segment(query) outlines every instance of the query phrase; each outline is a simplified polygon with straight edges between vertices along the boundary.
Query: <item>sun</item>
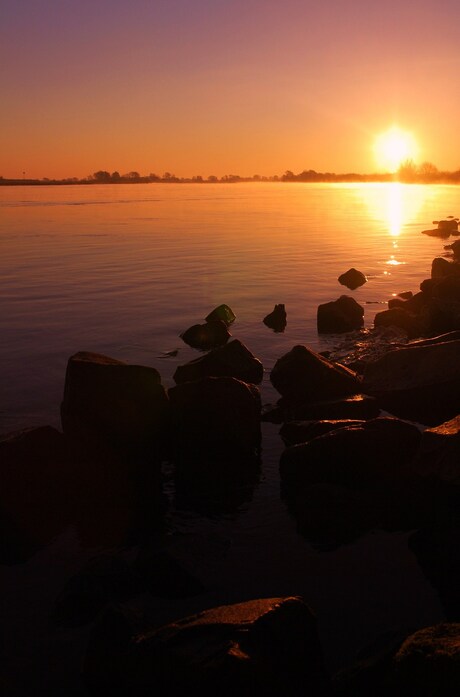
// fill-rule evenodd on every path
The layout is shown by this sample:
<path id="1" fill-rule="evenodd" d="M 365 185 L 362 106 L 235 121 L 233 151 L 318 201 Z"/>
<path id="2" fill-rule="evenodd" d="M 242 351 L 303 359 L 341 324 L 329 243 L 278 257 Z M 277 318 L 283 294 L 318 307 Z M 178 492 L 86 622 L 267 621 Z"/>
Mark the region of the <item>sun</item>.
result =
<path id="1" fill-rule="evenodd" d="M 394 126 L 377 136 L 374 145 L 374 153 L 378 166 L 386 170 L 393 172 L 397 171 L 401 164 L 408 160 L 415 160 L 418 149 L 414 136 L 409 132 L 403 130 L 397 126 Z"/>

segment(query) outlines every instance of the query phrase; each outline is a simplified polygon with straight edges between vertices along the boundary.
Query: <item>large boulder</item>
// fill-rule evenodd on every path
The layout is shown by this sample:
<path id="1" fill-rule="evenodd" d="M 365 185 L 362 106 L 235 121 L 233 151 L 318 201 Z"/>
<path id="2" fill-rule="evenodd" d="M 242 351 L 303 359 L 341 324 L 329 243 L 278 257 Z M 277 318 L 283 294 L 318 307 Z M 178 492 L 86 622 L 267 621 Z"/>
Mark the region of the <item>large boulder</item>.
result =
<path id="1" fill-rule="evenodd" d="M 281 694 L 293 697 L 299 694 L 323 694 L 328 682 L 316 627 L 316 619 L 307 605 L 299 597 L 282 597 L 253 600 L 214 608 L 133 637 L 128 636 L 127 627 L 119 622 L 115 637 L 113 617 L 101 621 L 91 636 L 84 664 L 84 680 L 91 695 L 112 694 L 115 687 L 119 696 L 156 694 L 177 697 L 195 693 L 205 697 L 220 695 L 226 697 L 263 695 L 277 697 Z"/>
<path id="2" fill-rule="evenodd" d="M 78 439 L 99 439 L 115 449 L 126 448 L 136 451 L 146 449 L 160 449 L 169 414 L 167 394 L 162 384 L 160 375 L 155 368 L 128 364 L 101 354 L 86 352 L 79 352 L 68 359 L 63 400 L 61 406 L 61 418 L 64 432 Z"/>
<path id="3" fill-rule="evenodd" d="M 270 374 L 270 380 L 277 391 L 284 397 L 291 401 L 299 403 L 310 403 L 347 396 L 359 393 L 361 389 L 360 383 L 355 373 L 344 366 L 332 362 L 303 345 L 295 345 L 292 350 L 277 360 Z"/>
<path id="4" fill-rule="evenodd" d="M 399 697 L 436 697 L 441 695 L 445 697 L 456 697 L 460 692 L 460 623 L 443 623 L 434 626 L 420 629 L 405 640 L 393 659 L 393 667 L 395 683 L 395 693 Z"/>
<path id="5" fill-rule="evenodd" d="M 423 325 L 420 318 L 405 309 L 410 301 L 405 301 L 404 305 L 397 306 L 393 306 L 389 309 L 376 313 L 374 320 L 374 328 L 394 326 L 399 328 L 406 332 L 409 338 L 417 337 L 423 334 Z"/>
<path id="6" fill-rule="evenodd" d="M 431 274 L 431 278 L 440 278 L 451 275 L 458 276 L 460 275 L 460 264 L 454 262 L 450 262 L 446 259 L 442 257 L 437 257 L 432 260 Z"/>
<path id="7" fill-rule="evenodd" d="M 206 316 L 205 320 L 209 323 L 217 321 L 222 321 L 228 326 L 235 321 L 236 317 L 232 309 L 226 304 L 222 304 L 215 308 Z"/>
<path id="8" fill-rule="evenodd" d="M 363 391 L 376 397 L 381 405 L 390 412 L 403 418 L 408 418 L 429 425 L 436 425 L 457 415 L 460 411 L 460 364 L 458 358 L 460 354 L 460 340 L 456 340 L 421 346 L 406 347 L 391 351 L 374 361 L 367 364 L 363 378 Z"/>
<path id="9" fill-rule="evenodd" d="M 245 382 L 257 384 L 263 381 L 263 365 L 240 340 L 235 339 L 222 347 L 214 350 L 184 365 L 178 367 L 173 376 L 176 384 L 197 380 L 208 376 L 221 377 L 233 377 Z"/>
<path id="10" fill-rule="evenodd" d="M 176 460 L 206 460 L 232 457 L 236 454 L 252 456 L 259 450 L 261 437 L 261 404 L 260 393 L 257 387 L 231 377 L 207 377 L 200 380 L 182 383 L 168 390 L 171 403 L 175 453 Z"/>
<path id="11" fill-rule="evenodd" d="M 339 283 L 353 290 L 363 285 L 367 282 L 366 276 L 360 271 L 354 268 L 350 268 L 348 271 L 340 275 L 338 278 Z"/>
<path id="12" fill-rule="evenodd" d="M 356 330 L 361 329 L 364 323 L 364 309 L 351 297 L 343 295 L 336 300 L 319 305 L 317 309 L 317 329 L 319 333 L 344 333 Z"/>
<path id="13" fill-rule="evenodd" d="M 322 483 L 330 483 L 360 489 L 385 485 L 392 485 L 408 478 L 412 473 L 410 465 L 418 448 L 421 436 L 416 426 L 394 418 L 382 417 L 353 426 L 336 429 L 305 443 L 291 446 L 282 453 L 280 461 L 280 473 L 283 481 L 292 487 Z"/>

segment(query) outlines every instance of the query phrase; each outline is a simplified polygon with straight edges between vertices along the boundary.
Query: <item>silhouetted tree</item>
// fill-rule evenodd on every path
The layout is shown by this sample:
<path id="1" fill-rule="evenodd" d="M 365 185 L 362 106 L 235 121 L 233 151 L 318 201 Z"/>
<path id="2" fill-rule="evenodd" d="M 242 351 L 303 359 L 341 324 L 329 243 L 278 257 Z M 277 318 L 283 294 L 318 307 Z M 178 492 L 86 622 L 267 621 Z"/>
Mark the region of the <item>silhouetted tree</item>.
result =
<path id="1" fill-rule="evenodd" d="M 93 175 L 95 181 L 100 182 L 106 182 L 110 181 L 111 177 L 110 173 L 107 171 L 102 170 L 95 172 Z"/>

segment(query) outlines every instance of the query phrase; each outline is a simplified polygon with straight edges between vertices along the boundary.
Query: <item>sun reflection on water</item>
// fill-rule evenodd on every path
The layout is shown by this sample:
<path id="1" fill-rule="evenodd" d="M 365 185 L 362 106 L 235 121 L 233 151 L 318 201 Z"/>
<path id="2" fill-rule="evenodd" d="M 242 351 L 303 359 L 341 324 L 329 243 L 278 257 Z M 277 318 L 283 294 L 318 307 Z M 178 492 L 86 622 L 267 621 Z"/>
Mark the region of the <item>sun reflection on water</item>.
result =
<path id="1" fill-rule="evenodd" d="M 426 192 L 422 185 L 408 185 L 395 182 L 387 184 L 378 185 L 367 188 L 362 187 L 360 192 L 373 218 L 382 222 L 388 230 L 389 236 L 396 240 L 402 233 L 404 226 L 415 221 L 426 199 Z"/>

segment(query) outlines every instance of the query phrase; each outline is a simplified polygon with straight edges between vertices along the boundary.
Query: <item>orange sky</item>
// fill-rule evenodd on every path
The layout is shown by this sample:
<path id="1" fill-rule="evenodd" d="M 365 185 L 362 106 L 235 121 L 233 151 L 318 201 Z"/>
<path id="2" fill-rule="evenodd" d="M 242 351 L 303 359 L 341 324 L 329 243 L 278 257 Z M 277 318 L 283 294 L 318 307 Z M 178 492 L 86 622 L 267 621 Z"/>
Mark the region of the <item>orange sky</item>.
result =
<path id="1" fill-rule="evenodd" d="M 142 174 L 172 172 L 178 176 L 239 174 L 244 176 L 281 174 L 287 169 L 344 172 L 374 172 L 380 169 L 372 153 L 375 136 L 395 123 L 413 134 L 419 145 L 419 161 L 428 160 L 449 172 L 460 168 L 457 115 L 460 98 L 458 27 L 460 23 L 460 3 L 455 0 L 395 1 L 372 4 L 363 0 L 330 0 L 323 4 L 303 0 L 135 0 L 129 3 L 118 0 L 40 0 L 2 0 L 0 11 L 2 82 L 2 107 L 0 111 L 0 175 L 7 177 L 84 177 L 100 169 L 124 173 L 135 169 Z"/>

